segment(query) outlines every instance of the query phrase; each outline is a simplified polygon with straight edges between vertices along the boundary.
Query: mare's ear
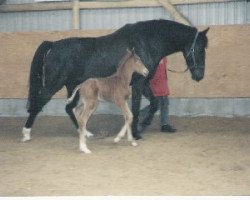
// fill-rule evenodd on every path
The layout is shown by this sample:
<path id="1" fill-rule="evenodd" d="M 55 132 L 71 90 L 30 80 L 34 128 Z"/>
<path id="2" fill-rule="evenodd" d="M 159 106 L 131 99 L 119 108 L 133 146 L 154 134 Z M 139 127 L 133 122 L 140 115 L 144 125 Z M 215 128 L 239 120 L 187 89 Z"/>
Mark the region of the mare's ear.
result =
<path id="1" fill-rule="evenodd" d="M 208 28 L 207 28 L 199 33 L 206 35 L 210 28 L 209 26 Z"/>

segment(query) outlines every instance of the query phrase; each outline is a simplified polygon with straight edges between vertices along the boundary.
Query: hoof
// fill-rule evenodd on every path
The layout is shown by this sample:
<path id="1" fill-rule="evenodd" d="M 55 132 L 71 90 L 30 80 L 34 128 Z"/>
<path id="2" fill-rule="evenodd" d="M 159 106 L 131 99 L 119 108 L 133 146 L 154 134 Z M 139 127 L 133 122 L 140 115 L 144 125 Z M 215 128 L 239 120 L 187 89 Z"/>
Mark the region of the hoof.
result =
<path id="1" fill-rule="evenodd" d="M 121 140 L 119 138 L 115 138 L 114 141 L 114 143 L 117 143 Z"/>
<path id="2" fill-rule="evenodd" d="M 80 151 L 86 154 L 91 154 L 92 152 L 88 149 L 80 149 Z"/>
<path id="3" fill-rule="evenodd" d="M 31 129 L 30 128 L 26 128 L 24 127 L 22 131 L 23 137 L 21 141 L 23 142 L 30 141 L 31 140 L 31 136 L 30 135 Z"/>
<path id="4" fill-rule="evenodd" d="M 31 140 L 31 138 L 29 138 L 23 137 L 21 140 L 21 142 L 26 142 Z"/>
<path id="5" fill-rule="evenodd" d="M 132 146 L 134 146 L 134 147 L 139 145 L 134 141 L 132 142 Z"/>

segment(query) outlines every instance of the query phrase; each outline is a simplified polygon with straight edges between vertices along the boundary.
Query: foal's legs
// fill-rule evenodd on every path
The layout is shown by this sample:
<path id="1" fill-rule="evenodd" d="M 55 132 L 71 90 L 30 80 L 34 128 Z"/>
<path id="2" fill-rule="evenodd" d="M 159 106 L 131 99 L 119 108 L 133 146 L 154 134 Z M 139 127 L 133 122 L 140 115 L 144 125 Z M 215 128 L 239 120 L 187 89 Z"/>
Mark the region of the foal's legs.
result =
<path id="1" fill-rule="evenodd" d="M 132 134 L 131 128 L 131 124 L 133 119 L 133 115 L 129 108 L 129 107 L 126 101 L 122 102 L 124 103 L 118 104 L 118 105 L 121 109 L 125 118 L 125 123 L 121 130 L 120 131 L 117 135 L 117 136 L 114 140 L 115 143 L 119 142 L 121 138 L 125 136 L 127 130 L 128 141 L 131 141 L 133 146 L 137 146 L 137 144 L 134 140 Z"/>
<path id="2" fill-rule="evenodd" d="M 98 100 L 92 100 L 88 101 L 84 101 L 84 105 L 79 106 L 73 110 L 76 116 L 76 118 L 79 124 L 80 130 L 80 136 L 79 141 L 80 151 L 82 151 L 85 153 L 91 153 L 91 152 L 88 148 L 86 144 L 86 136 L 91 132 L 87 131 L 87 130 L 86 126 L 89 118 L 94 111 L 96 107 L 97 101 Z"/>

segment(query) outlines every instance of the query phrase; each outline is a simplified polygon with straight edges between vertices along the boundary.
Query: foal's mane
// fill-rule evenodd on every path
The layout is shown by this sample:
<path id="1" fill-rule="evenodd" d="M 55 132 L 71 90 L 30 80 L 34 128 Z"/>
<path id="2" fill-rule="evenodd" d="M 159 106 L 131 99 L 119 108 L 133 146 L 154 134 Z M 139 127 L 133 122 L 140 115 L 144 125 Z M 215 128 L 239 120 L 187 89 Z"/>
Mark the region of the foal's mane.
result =
<path id="1" fill-rule="evenodd" d="M 123 65 L 124 67 L 124 65 L 130 57 L 134 55 L 133 52 L 129 51 L 128 50 L 124 56 L 123 56 L 118 65 L 118 69 L 120 69 Z"/>

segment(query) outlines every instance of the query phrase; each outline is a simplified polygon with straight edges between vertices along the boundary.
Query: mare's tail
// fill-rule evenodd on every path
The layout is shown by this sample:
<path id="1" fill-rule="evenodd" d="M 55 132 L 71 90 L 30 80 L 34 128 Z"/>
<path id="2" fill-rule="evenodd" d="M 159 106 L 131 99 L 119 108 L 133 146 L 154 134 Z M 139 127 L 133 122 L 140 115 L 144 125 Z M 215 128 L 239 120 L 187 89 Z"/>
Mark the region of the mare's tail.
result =
<path id="1" fill-rule="evenodd" d="M 66 104 L 70 104 L 73 100 L 77 92 L 80 88 L 80 86 L 77 86 L 74 90 L 71 96 L 72 97 L 70 97 L 66 100 Z"/>
<path id="2" fill-rule="evenodd" d="M 40 92 L 41 94 L 41 90 L 43 87 L 43 81 L 44 77 L 43 70 L 44 59 L 50 49 L 51 49 L 53 42 L 47 41 L 43 41 L 37 49 L 33 58 L 31 65 L 29 81 L 29 90 L 27 106 L 27 110 L 30 114 L 33 110 L 39 109 L 38 96 Z"/>

